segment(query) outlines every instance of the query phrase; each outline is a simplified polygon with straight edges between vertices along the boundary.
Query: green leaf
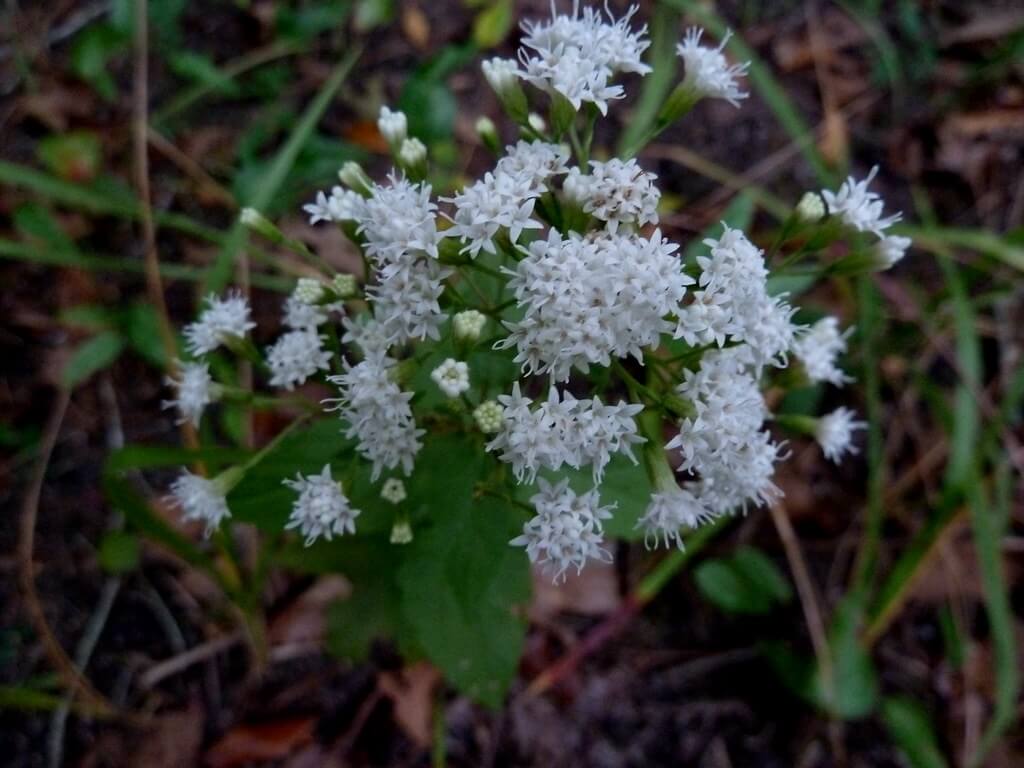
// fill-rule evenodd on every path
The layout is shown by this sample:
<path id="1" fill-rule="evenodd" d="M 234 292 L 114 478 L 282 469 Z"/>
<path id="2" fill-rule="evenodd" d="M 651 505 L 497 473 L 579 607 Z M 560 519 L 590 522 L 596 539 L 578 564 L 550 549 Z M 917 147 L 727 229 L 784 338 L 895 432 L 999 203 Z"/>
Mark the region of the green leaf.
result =
<path id="1" fill-rule="evenodd" d="M 182 78 L 202 86 L 209 92 L 229 96 L 236 96 L 239 92 L 239 88 L 236 82 L 220 69 L 216 65 L 208 56 L 188 50 L 182 50 L 171 54 L 168 58 L 169 65 L 173 72 Z"/>
<path id="2" fill-rule="evenodd" d="M 280 532 L 287 521 L 296 493 L 281 483 L 285 479 L 294 479 L 297 473 L 308 474 L 319 473 L 325 464 L 331 464 L 345 457 L 351 460 L 353 442 L 342 434 L 343 424 L 336 418 L 323 418 L 305 428 L 298 429 L 284 438 L 260 460 L 246 470 L 244 478 L 228 495 L 228 504 L 234 518 L 252 523 L 269 532 Z M 339 479 L 341 475 L 334 473 L 335 478 Z"/>
<path id="3" fill-rule="evenodd" d="M 108 574 L 122 574 L 136 569 L 140 560 L 140 547 L 138 538 L 133 534 L 122 531 L 109 531 L 101 540 L 98 552 L 98 559 L 101 566 Z"/>
<path id="4" fill-rule="evenodd" d="M 96 177 L 100 169 L 102 158 L 102 145 L 98 135 L 90 131 L 75 131 L 64 134 L 53 135 L 40 140 L 36 148 L 37 155 L 50 171 L 60 178 L 77 182 L 90 181 Z"/>
<path id="5" fill-rule="evenodd" d="M 935 733 L 927 713 L 918 703 L 906 697 L 888 697 L 882 700 L 881 711 L 882 719 L 889 734 L 912 768 L 947 768 L 948 764 L 939 749 Z"/>
<path id="6" fill-rule="evenodd" d="M 81 384 L 97 372 L 112 365 L 123 351 L 125 343 L 120 334 L 114 331 L 105 331 L 91 338 L 78 347 L 67 362 L 62 372 L 62 382 L 65 386 L 73 388 Z"/>
<path id="7" fill-rule="evenodd" d="M 130 38 L 111 25 L 102 23 L 88 26 L 77 37 L 71 51 L 71 69 L 80 78 L 86 82 L 107 101 L 115 101 L 117 94 L 117 86 L 107 69 L 108 62 L 114 57 L 129 50 Z"/>
<path id="8" fill-rule="evenodd" d="M 169 362 L 162 340 L 159 315 L 152 305 L 142 302 L 136 302 L 129 306 L 125 314 L 122 332 L 133 350 L 153 365 L 164 371 L 168 366 Z"/>
<path id="9" fill-rule="evenodd" d="M 731 557 L 708 560 L 700 564 L 695 571 L 696 582 L 703 595 L 711 602 L 729 613 L 756 614 L 766 614 L 777 604 L 786 603 L 792 599 L 792 591 L 785 577 L 774 563 L 762 553 L 750 547 L 742 547 Z"/>
<path id="10" fill-rule="evenodd" d="M 402 616 L 413 641 L 458 689 L 488 706 L 499 706 L 516 671 L 525 632 L 525 623 L 515 610 L 529 598 L 529 563 L 523 552 L 508 543 L 521 530 L 521 516 L 514 506 L 488 497 L 474 498 L 474 487 L 493 462 L 476 442 L 458 436 L 445 436 L 428 442 L 417 459 L 418 470 L 408 483 L 410 509 L 427 508 L 428 524 L 414 528 L 416 534 L 398 574 Z"/>
<path id="11" fill-rule="evenodd" d="M 116 315 L 110 308 L 99 305 L 87 305 L 83 304 L 67 308 L 58 312 L 58 318 L 61 323 L 72 327 L 95 331 L 112 329 L 116 324 Z"/>
<path id="12" fill-rule="evenodd" d="M 513 3 L 509 0 L 495 0 L 489 7 L 479 13 L 474 20 L 473 27 L 473 40 L 479 46 L 485 49 L 495 47 L 503 41 L 510 31 L 513 21 Z"/>
<path id="13" fill-rule="evenodd" d="M 455 118 L 458 111 L 458 105 L 452 92 L 442 80 L 420 74 L 415 74 L 407 80 L 399 98 L 399 108 L 407 115 L 410 134 L 418 137 L 427 142 L 433 142 L 448 139 L 453 135 Z"/>
<path id="14" fill-rule="evenodd" d="M 252 455 L 248 450 L 219 447 L 209 447 L 193 450 L 176 446 L 152 445 L 128 445 L 111 453 L 106 464 L 108 470 L 120 472 L 125 470 L 185 466 L 197 463 L 206 464 L 208 468 L 215 469 L 228 465 L 242 463 Z"/>
<path id="15" fill-rule="evenodd" d="M 74 254 L 78 253 L 75 243 L 64 231 L 57 220 L 48 209 L 38 203 L 27 203 L 16 210 L 14 216 L 14 225 L 19 234 L 36 244 L 61 252 Z"/>
<path id="16" fill-rule="evenodd" d="M 830 703 L 818 674 L 818 686 L 824 707 L 835 715 L 844 719 L 856 719 L 867 715 L 873 710 L 878 696 L 878 680 L 869 652 L 860 641 L 859 633 L 863 607 L 857 593 L 849 593 L 836 608 L 829 631 L 829 640 L 833 671 L 834 697 Z"/>
<path id="17" fill-rule="evenodd" d="M 395 9 L 393 0 L 358 0 L 355 12 L 354 24 L 357 31 L 361 33 L 368 32 L 380 26 L 390 23 L 394 16 Z"/>
<path id="18" fill-rule="evenodd" d="M 351 10 L 351 0 L 320 0 L 320 2 L 304 7 L 292 8 L 283 4 L 278 6 L 275 24 L 278 37 L 308 43 L 314 38 L 322 33 L 341 30 Z"/>

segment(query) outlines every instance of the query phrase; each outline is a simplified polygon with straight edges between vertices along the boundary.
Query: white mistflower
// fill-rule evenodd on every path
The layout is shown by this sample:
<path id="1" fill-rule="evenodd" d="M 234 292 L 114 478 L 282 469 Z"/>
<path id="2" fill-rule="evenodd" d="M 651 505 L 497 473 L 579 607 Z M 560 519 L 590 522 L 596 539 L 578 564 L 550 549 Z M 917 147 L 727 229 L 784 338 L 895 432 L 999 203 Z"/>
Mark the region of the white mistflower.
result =
<path id="1" fill-rule="evenodd" d="M 179 415 L 177 424 L 189 423 L 198 428 L 204 410 L 209 404 L 218 400 L 221 394 L 221 387 L 214 383 L 209 373 L 209 366 L 205 363 L 183 363 L 178 366 L 176 376 L 167 378 L 166 383 L 176 389 L 176 399 L 163 401 L 162 408 L 177 408 Z"/>
<path id="2" fill-rule="evenodd" d="M 204 522 L 206 527 L 205 532 L 208 537 L 223 521 L 231 516 L 226 500 L 225 492 L 217 482 L 191 473 L 185 469 L 180 476 L 172 483 L 170 489 L 173 500 L 183 511 L 185 520 L 189 521 L 196 520 Z"/>
<path id="3" fill-rule="evenodd" d="M 448 398 L 456 398 L 470 388 L 469 367 L 464 361 L 458 361 L 449 357 L 431 372 L 431 378 Z"/>
<path id="4" fill-rule="evenodd" d="M 566 440 L 571 445 L 573 441 L 579 456 L 578 463 L 592 465 L 594 485 L 599 485 L 603 478 L 603 470 L 614 454 L 623 453 L 635 464 L 636 460 L 632 452 L 633 445 L 645 442 L 644 438 L 638 435 L 635 418 L 643 409 L 642 405 L 621 401 L 615 405 L 605 405 L 596 397 L 591 400 L 577 401 L 574 429 L 567 430 Z"/>
<path id="5" fill-rule="evenodd" d="M 435 214 L 436 206 L 430 199 L 431 187 L 426 183 L 413 184 L 403 177 L 391 175 L 388 185 L 373 184 L 371 196 L 363 201 L 362 211 L 357 219 L 357 232 L 365 238 L 365 251 L 386 278 L 420 256 L 438 257 L 437 248 L 440 236 L 436 228 Z"/>
<path id="6" fill-rule="evenodd" d="M 849 226 L 861 232 L 871 232 L 879 237 L 883 237 L 883 231 L 903 218 L 900 212 L 883 218 L 884 202 L 880 196 L 867 189 L 879 170 L 875 165 L 864 180 L 858 181 L 851 176 L 844 181 L 837 192 L 822 190 L 821 194 L 825 200 L 830 214 L 838 217 Z"/>
<path id="7" fill-rule="evenodd" d="M 373 306 L 375 318 L 388 339 L 388 343 L 403 343 L 411 339 L 440 339 L 439 328 L 447 316 L 442 312 L 439 301 L 444 289 L 443 280 L 451 274 L 451 270 L 443 267 L 433 260 L 421 260 L 410 263 L 402 269 L 381 276 L 381 281 L 367 288 L 367 297 Z"/>
<path id="8" fill-rule="evenodd" d="M 456 338 L 461 340 L 474 341 L 479 339 L 487 319 L 484 314 L 476 310 L 465 310 L 455 314 L 452 319 L 453 330 Z"/>
<path id="9" fill-rule="evenodd" d="M 340 536 L 346 533 L 355 533 L 355 519 L 361 514 L 360 510 L 351 507 L 340 482 L 333 480 L 330 465 L 325 465 L 319 475 L 297 475 L 295 480 L 284 479 L 283 484 L 300 494 L 293 505 L 290 517 L 285 529 L 298 529 L 305 538 L 305 545 L 309 546 L 321 536 L 329 541 L 336 535 Z"/>
<path id="10" fill-rule="evenodd" d="M 630 30 L 629 21 L 637 9 L 634 5 L 623 18 L 616 21 L 609 15 L 607 22 L 592 8 L 585 8 L 581 15 L 575 6 L 572 16 L 556 15 L 549 21 L 526 21 L 523 25 L 524 35 L 519 53 L 522 79 L 542 90 L 560 94 L 578 110 L 584 102 L 593 103 L 604 115 L 607 111 L 608 101 L 624 97 L 623 87 L 609 83 L 618 72 L 648 73 L 651 69 L 641 61 L 641 55 L 648 46 L 645 27 L 636 31 Z"/>
<path id="11" fill-rule="evenodd" d="M 406 138 L 402 143 L 398 154 L 398 158 L 403 165 L 410 168 L 415 168 L 421 166 L 426 162 L 427 156 L 427 147 L 417 138 Z"/>
<path id="12" fill-rule="evenodd" d="M 684 60 L 685 70 L 685 84 L 703 96 L 724 99 L 737 108 L 740 100 L 747 98 L 749 94 L 740 90 L 737 79 L 746 75 L 750 62 L 730 65 L 722 52 L 732 33 L 728 31 L 717 48 L 713 48 L 700 45 L 703 29 L 692 27 L 687 30 L 685 37 L 677 46 L 677 55 Z"/>
<path id="13" fill-rule="evenodd" d="M 681 535 L 685 530 L 694 530 L 712 520 L 714 516 L 700 499 L 687 489 L 677 488 L 672 490 L 656 492 L 652 495 L 644 514 L 637 522 L 636 527 L 644 531 L 645 544 L 648 548 L 659 546 L 663 541 L 666 548 L 674 543 L 680 550 L 685 549 Z"/>
<path id="14" fill-rule="evenodd" d="M 482 403 L 474 409 L 473 414 L 474 419 L 480 431 L 486 434 L 494 434 L 501 430 L 503 423 L 503 407 L 493 400 L 489 400 Z"/>
<path id="15" fill-rule="evenodd" d="M 548 182 L 552 177 L 567 173 L 570 151 L 567 146 L 538 141 L 528 142 L 520 139 L 514 146 L 505 146 L 506 155 L 499 160 L 494 173 L 511 176 L 519 179 L 524 188 L 532 195 L 539 195 L 548 190 Z"/>
<path id="16" fill-rule="evenodd" d="M 284 333 L 267 351 L 267 364 L 271 372 L 270 386 L 292 390 L 319 371 L 330 369 L 331 352 L 322 346 L 326 338 L 318 334 L 314 328 L 305 328 Z"/>
<path id="17" fill-rule="evenodd" d="M 819 193 L 808 191 L 803 194 L 798 203 L 795 209 L 796 216 L 805 222 L 816 222 L 821 220 L 826 215 L 827 211 L 824 201 Z"/>
<path id="18" fill-rule="evenodd" d="M 611 517 L 612 506 L 601 507 L 596 490 L 578 496 L 568 485 L 567 478 L 553 486 L 541 477 L 538 481 L 540 492 L 530 499 L 538 514 L 525 524 L 521 535 L 511 540 L 512 545 L 525 547 L 531 562 L 542 565 L 556 583 L 564 580 L 566 571 L 572 566 L 580 573 L 589 559 L 611 562 L 611 554 L 603 546 L 603 521 Z"/>
<path id="19" fill-rule="evenodd" d="M 518 85 L 520 74 L 517 62 L 515 60 L 496 57 L 482 62 L 482 70 L 486 80 L 493 90 L 500 96 L 507 94 Z"/>
<path id="20" fill-rule="evenodd" d="M 773 442 L 768 431 L 760 431 L 753 434 L 742 447 L 727 455 L 728 462 L 713 462 L 701 470 L 701 479 L 690 485 L 702 503 L 706 505 L 712 514 L 719 515 L 739 510 L 745 512 L 750 505 L 758 507 L 773 503 L 784 495 L 773 481 L 775 463 L 784 455 L 783 447 Z"/>
<path id="21" fill-rule="evenodd" d="M 339 387 L 340 397 L 328 402 L 332 406 L 327 410 L 336 410 L 349 426 L 344 434 L 357 439 L 359 453 L 373 465 L 371 479 L 375 482 L 383 470 L 401 468 L 408 476 L 412 471 L 415 457 L 422 444 L 420 440 L 425 431 L 416 427 L 410 405 L 414 393 L 402 391 L 391 375 L 396 361 L 379 354 L 372 354 L 353 367 L 346 360 L 344 374 L 329 377 L 328 381 Z"/>
<path id="22" fill-rule="evenodd" d="M 389 331 L 382 323 L 366 313 L 358 319 L 346 318 L 341 319 L 344 332 L 341 339 L 343 343 L 356 346 L 365 357 L 385 355 L 393 342 Z"/>
<path id="23" fill-rule="evenodd" d="M 386 106 L 382 106 L 379 115 L 377 125 L 381 134 L 389 144 L 394 147 L 400 146 L 407 136 L 407 119 L 405 114 L 400 111 L 393 111 Z"/>
<path id="24" fill-rule="evenodd" d="M 398 505 L 407 498 L 407 494 L 404 484 L 401 479 L 392 477 L 385 480 L 381 490 L 381 498 L 394 505 Z"/>
<path id="25" fill-rule="evenodd" d="M 285 302 L 282 321 L 285 326 L 293 330 L 314 330 L 328 320 L 326 308 L 301 300 L 294 292 Z"/>
<path id="26" fill-rule="evenodd" d="M 455 237 L 467 243 L 461 252 L 467 252 L 475 259 L 482 250 L 489 253 L 496 253 L 495 238 L 502 229 L 507 230 L 510 242 L 516 243 L 524 229 L 540 229 L 543 224 L 533 219 L 534 202 L 541 192 L 533 189 L 531 180 L 524 174 L 496 173 L 486 173 L 483 179 L 466 188 L 453 198 L 445 198 L 455 206 L 455 213 L 450 218 L 453 225 L 443 234 L 448 237 Z"/>
<path id="27" fill-rule="evenodd" d="M 518 352 L 516 359 L 527 373 L 550 373 L 555 381 L 566 381 L 573 366 L 586 373 L 592 363 L 608 367 L 613 359 L 631 355 L 641 360 L 643 348 L 656 346 L 662 334 L 673 328 L 664 317 L 675 313 L 692 279 L 685 274 L 675 253 L 679 247 L 663 238 L 658 230 L 647 239 L 634 234 L 596 233 L 583 238 L 575 234 L 564 240 L 553 228 L 547 238 L 532 242 L 508 283 L 525 315 L 521 321 L 506 324 L 511 334 L 495 346 L 500 349 L 515 346 Z"/>
<path id="28" fill-rule="evenodd" d="M 314 202 L 303 206 L 303 210 L 310 216 L 310 224 L 314 225 L 321 221 L 335 222 L 350 221 L 356 221 L 362 216 L 365 203 L 364 198 L 352 190 L 334 186 L 329 195 L 322 191 L 318 192 Z"/>
<path id="29" fill-rule="evenodd" d="M 904 257 L 906 251 L 912 243 L 911 238 L 895 235 L 887 235 L 880 238 L 874 246 L 874 254 L 878 270 L 885 270 L 891 268 Z"/>
<path id="30" fill-rule="evenodd" d="M 813 324 L 810 329 L 796 340 L 793 350 L 795 355 L 801 362 L 810 382 L 827 382 L 839 387 L 853 380 L 837 364 L 838 358 L 847 350 L 847 339 L 853 328 L 840 332 L 838 319 L 832 316 L 827 316 Z"/>
<path id="31" fill-rule="evenodd" d="M 187 348 L 194 355 L 202 355 L 212 351 L 221 345 L 244 337 L 256 325 L 250 319 L 250 309 L 248 301 L 240 292 L 231 291 L 223 299 L 211 294 L 205 299 L 206 305 L 198 320 L 188 325 L 184 330 Z"/>
<path id="32" fill-rule="evenodd" d="M 344 273 L 335 275 L 331 282 L 331 289 L 339 298 L 344 299 L 352 298 L 356 294 L 357 288 L 357 282 L 355 276 L 351 274 Z"/>
<path id="33" fill-rule="evenodd" d="M 592 161 L 590 175 L 582 175 L 578 168 L 574 168 L 565 182 L 565 190 L 570 197 L 580 204 L 584 212 L 588 213 L 605 222 L 609 231 L 615 233 L 620 223 L 642 226 L 646 224 L 658 224 L 657 205 L 661 195 L 654 183 L 657 177 L 643 170 L 634 159 L 626 160 L 613 159 L 606 162 Z"/>
<path id="34" fill-rule="evenodd" d="M 856 414 L 851 410 L 845 407 L 840 407 L 831 413 L 819 418 L 817 424 L 814 437 L 821 447 L 825 457 L 838 464 L 845 454 L 857 455 L 858 451 L 857 447 L 853 444 L 853 435 L 856 430 L 867 428 L 866 422 L 856 420 Z"/>

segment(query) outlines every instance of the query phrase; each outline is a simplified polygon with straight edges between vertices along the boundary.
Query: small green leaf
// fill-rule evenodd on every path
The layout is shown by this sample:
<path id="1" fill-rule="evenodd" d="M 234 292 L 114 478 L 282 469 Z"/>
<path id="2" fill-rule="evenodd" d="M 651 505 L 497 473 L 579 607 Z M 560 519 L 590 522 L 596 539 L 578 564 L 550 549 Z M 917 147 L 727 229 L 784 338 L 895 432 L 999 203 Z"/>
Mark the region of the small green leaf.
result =
<path id="1" fill-rule="evenodd" d="M 107 307 L 99 305 L 87 305 L 83 304 L 70 307 L 58 313 L 58 318 L 61 323 L 72 327 L 94 331 L 108 330 L 116 326 L 116 318 L 112 310 Z"/>
<path id="2" fill-rule="evenodd" d="M 99 174 L 102 158 L 102 145 L 98 135 L 90 131 L 75 131 L 69 133 L 49 136 L 41 140 L 35 149 L 40 159 L 52 173 L 62 179 L 74 182 L 90 182 Z"/>
<path id="3" fill-rule="evenodd" d="M 115 101 L 117 94 L 117 86 L 106 67 L 111 58 L 129 50 L 129 38 L 119 30 L 109 24 L 100 24 L 89 25 L 78 35 L 71 51 L 71 68 L 76 75 L 87 83 L 107 101 Z"/>
<path id="4" fill-rule="evenodd" d="M 167 354 L 162 339 L 159 316 L 155 308 L 148 303 L 136 302 L 129 306 L 125 314 L 123 332 L 132 349 L 157 368 L 166 369 L 168 365 Z"/>
<path id="5" fill-rule="evenodd" d="M 45 206 L 35 203 L 28 203 L 17 208 L 14 215 L 14 222 L 15 228 L 23 237 L 40 245 L 62 253 L 77 254 L 77 248 L 72 240 L 64 231 L 58 221 Z"/>
<path id="6" fill-rule="evenodd" d="M 110 531 L 101 540 L 98 552 L 98 559 L 101 566 L 108 574 L 122 574 L 136 569 L 140 559 L 140 547 L 138 538 L 133 534 L 122 531 Z"/>
<path id="7" fill-rule="evenodd" d="M 882 719 L 893 741 L 903 754 L 912 768 L 947 768 L 948 764 L 939 748 L 935 732 L 927 713 L 917 702 L 905 697 L 888 697 L 882 700 L 881 711 Z"/>
<path id="8" fill-rule="evenodd" d="M 62 381 L 65 386 L 73 388 L 81 384 L 97 372 L 112 365 L 123 351 L 125 343 L 119 333 L 112 331 L 107 331 L 99 334 L 82 343 L 74 352 L 66 364 L 62 373 Z"/>
<path id="9" fill-rule="evenodd" d="M 819 681 L 823 706 L 837 716 L 846 719 L 854 719 L 866 716 L 873 710 L 878 694 L 878 679 L 869 653 L 860 640 L 860 624 L 864 609 L 856 593 L 850 593 L 836 607 L 829 633 L 830 650 L 832 659 L 835 695 L 831 704 Z"/>
<path id="10" fill-rule="evenodd" d="M 738 548 L 732 558 L 734 566 L 748 583 L 756 585 L 771 599 L 779 603 L 786 603 L 792 600 L 793 594 L 788 580 L 775 563 L 760 551 L 751 547 L 745 546 Z"/>
<path id="11" fill-rule="evenodd" d="M 393 0 L 358 0 L 355 11 L 354 23 L 357 32 L 364 33 L 386 24 L 393 19 L 395 10 Z"/>
<path id="12" fill-rule="evenodd" d="M 175 74 L 184 79 L 205 87 L 210 92 L 228 96 L 238 95 L 239 88 L 236 82 L 217 67 L 215 63 L 207 56 L 193 51 L 183 50 L 175 52 L 168 57 L 168 63 Z"/>
<path id="13" fill-rule="evenodd" d="M 495 47 L 503 41 L 510 31 L 513 21 L 513 5 L 511 0 L 496 0 L 489 7 L 479 13 L 474 20 L 473 27 L 473 38 L 477 45 L 485 49 Z"/>
<path id="14" fill-rule="evenodd" d="M 762 553 L 750 547 L 742 547 L 732 557 L 709 560 L 696 567 L 695 576 L 698 587 L 708 600 L 729 613 L 760 614 L 768 613 L 776 604 L 785 603 L 792 599 L 792 591 L 785 577 L 774 563 Z"/>
<path id="15" fill-rule="evenodd" d="M 418 74 L 409 78 L 402 90 L 399 101 L 399 108 L 408 116 L 409 132 L 425 141 L 430 142 L 448 139 L 452 136 L 458 107 L 454 96 L 446 84 L 439 79 Z"/>

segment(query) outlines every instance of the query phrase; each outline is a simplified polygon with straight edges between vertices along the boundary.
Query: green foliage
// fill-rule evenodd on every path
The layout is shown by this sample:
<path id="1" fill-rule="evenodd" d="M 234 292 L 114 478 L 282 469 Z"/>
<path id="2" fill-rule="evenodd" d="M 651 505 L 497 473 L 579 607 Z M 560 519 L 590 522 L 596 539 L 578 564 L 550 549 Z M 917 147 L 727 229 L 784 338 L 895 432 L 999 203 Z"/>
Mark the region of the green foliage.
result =
<path id="1" fill-rule="evenodd" d="M 96 177 L 100 169 L 102 161 L 102 150 L 100 137 L 92 131 L 73 131 L 63 134 L 51 135 L 40 140 L 36 147 L 36 153 L 48 170 L 60 178 L 75 181 L 89 181 Z"/>
<path id="2" fill-rule="evenodd" d="M 215 65 L 209 56 L 192 51 L 184 50 L 168 54 L 168 62 L 170 67 L 175 74 L 184 79 L 203 86 L 212 93 L 230 97 L 238 94 L 240 90 L 238 84 Z"/>
<path id="3" fill-rule="evenodd" d="M 748 547 L 740 547 L 732 557 L 711 559 L 700 564 L 695 571 L 695 580 L 704 597 L 720 608 L 730 613 L 751 614 L 767 614 L 777 605 L 789 602 L 793 597 L 788 581 L 771 560 L 758 550 Z"/>
<path id="4" fill-rule="evenodd" d="M 121 531 L 110 531 L 101 539 L 98 551 L 98 559 L 101 566 L 108 574 L 122 574 L 133 570 L 138 567 L 140 559 L 140 546 L 139 539 L 134 534 Z"/>
<path id="5" fill-rule="evenodd" d="M 125 342 L 122 336 L 114 331 L 104 331 L 80 344 L 74 351 L 62 370 L 61 379 L 64 386 L 71 388 L 78 386 L 99 371 L 112 365 L 124 350 Z"/>
<path id="6" fill-rule="evenodd" d="M 130 38 L 119 29 L 109 24 L 95 24 L 87 27 L 77 36 L 71 51 L 71 67 L 76 76 L 87 83 L 106 101 L 111 102 L 116 99 L 118 91 L 117 86 L 108 69 L 108 63 L 114 58 L 128 51 L 130 47 Z"/>
<path id="7" fill-rule="evenodd" d="M 495 47 L 505 39 L 512 27 L 514 19 L 513 6 L 512 0 L 493 0 L 489 6 L 477 14 L 473 23 L 473 40 L 480 47 L 484 49 Z"/>
<path id="8" fill-rule="evenodd" d="M 881 703 L 881 717 L 890 736 L 912 768 L 946 768 L 948 765 L 938 745 L 936 735 L 927 713 L 917 702 L 906 697 L 886 697 Z"/>
<path id="9" fill-rule="evenodd" d="M 351 0 L 320 0 L 317 2 L 293 7 L 284 3 L 278 4 L 275 20 L 276 33 L 279 37 L 307 44 L 321 34 L 341 30 L 350 14 L 352 4 Z"/>

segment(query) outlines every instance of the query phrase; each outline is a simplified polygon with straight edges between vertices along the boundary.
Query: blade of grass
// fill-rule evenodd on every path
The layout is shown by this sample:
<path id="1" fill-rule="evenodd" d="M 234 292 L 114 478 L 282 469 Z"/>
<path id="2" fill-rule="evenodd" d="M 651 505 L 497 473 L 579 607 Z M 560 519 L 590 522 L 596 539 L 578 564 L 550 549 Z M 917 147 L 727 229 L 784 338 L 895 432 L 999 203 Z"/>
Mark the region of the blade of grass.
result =
<path id="1" fill-rule="evenodd" d="M 726 46 L 737 60 L 750 62 L 748 76 L 752 85 L 759 93 L 784 129 L 799 146 L 803 156 L 823 184 L 832 185 L 836 180 L 835 174 L 828 166 L 818 151 L 814 142 L 805 140 L 813 132 L 768 67 L 751 47 L 738 36 L 732 36 Z M 727 24 L 712 10 L 695 0 L 661 0 L 662 4 L 691 14 L 717 38 L 722 39 L 728 32 Z"/>
<path id="2" fill-rule="evenodd" d="M 358 46 L 353 48 L 335 68 L 314 99 L 307 108 L 286 141 L 277 152 L 263 177 L 254 187 L 255 191 L 244 204 L 259 210 L 264 209 L 277 193 L 297 157 L 352 68 L 362 50 Z M 230 280 L 236 256 L 246 244 L 249 230 L 237 220 L 228 232 L 221 249 L 210 268 L 205 281 L 206 290 L 219 293 Z"/>
<path id="3" fill-rule="evenodd" d="M 653 71 L 644 79 L 639 98 L 619 141 L 618 150 L 620 155 L 644 137 L 653 124 L 662 105 L 677 80 L 678 63 L 675 50 L 680 13 L 666 5 L 659 5 L 655 10 L 652 22 L 651 51 L 649 59 L 653 66 Z"/>

